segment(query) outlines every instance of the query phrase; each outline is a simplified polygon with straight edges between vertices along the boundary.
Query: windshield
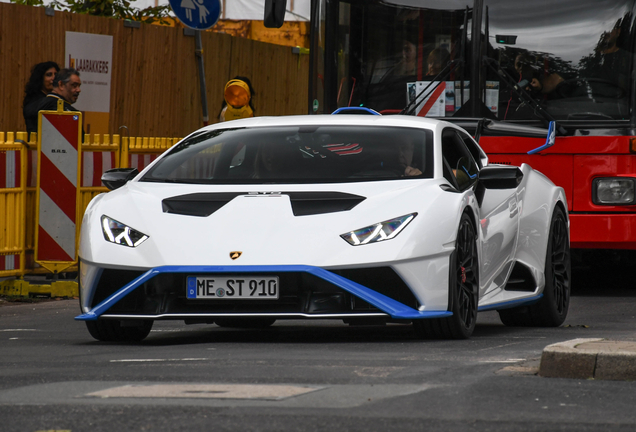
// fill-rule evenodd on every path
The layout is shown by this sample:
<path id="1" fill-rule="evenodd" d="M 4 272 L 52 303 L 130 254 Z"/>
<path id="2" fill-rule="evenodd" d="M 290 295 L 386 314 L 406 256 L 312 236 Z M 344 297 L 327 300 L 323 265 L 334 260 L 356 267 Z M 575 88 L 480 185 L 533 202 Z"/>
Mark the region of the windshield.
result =
<path id="1" fill-rule="evenodd" d="M 224 129 L 202 132 L 192 136 L 179 143 L 155 164 L 140 181 L 211 184 L 268 183 L 348 182 L 432 177 L 433 168 L 432 153 L 432 133 L 428 130 L 390 127 L 330 126 L 302 126 L 298 127 L 275 127 L 244 129 Z"/>
<path id="2" fill-rule="evenodd" d="M 314 62 L 313 106 L 314 112 L 330 112 L 342 106 L 367 106 L 383 113 L 403 113 L 432 117 L 485 117 L 501 120 L 629 120 L 633 77 L 631 75 L 634 52 L 634 0 L 538 0 L 530 4 L 516 0 L 381 0 L 317 0 L 321 31 L 316 33 L 314 45 L 324 51 L 324 61 Z M 483 5 L 482 10 L 474 10 L 475 4 Z"/>

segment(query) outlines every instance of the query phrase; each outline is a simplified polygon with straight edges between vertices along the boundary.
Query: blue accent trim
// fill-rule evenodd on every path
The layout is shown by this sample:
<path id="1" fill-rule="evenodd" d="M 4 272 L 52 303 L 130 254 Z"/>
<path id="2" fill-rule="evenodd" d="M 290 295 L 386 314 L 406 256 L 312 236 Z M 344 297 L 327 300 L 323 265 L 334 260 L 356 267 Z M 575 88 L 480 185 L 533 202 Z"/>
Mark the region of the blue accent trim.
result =
<path id="1" fill-rule="evenodd" d="M 541 146 L 532 150 L 527 152 L 528 155 L 533 155 L 554 145 L 555 143 L 556 128 L 556 124 L 553 120 L 549 124 L 548 132 L 546 142 Z"/>
<path id="2" fill-rule="evenodd" d="M 148 271 L 123 287 L 95 307 L 89 312 L 75 317 L 76 320 L 87 321 L 97 320 L 97 318 L 128 294 L 150 279 L 161 273 L 188 273 L 192 274 L 229 273 L 269 273 L 292 272 L 306 272 L 331 283 L 369 303 L 395 319 L 410 319 L 439 318 L 452 316 L 452 312 L 446 311 L 421 311 L 414 309 L 362 285 L 319 267 L 303 265 L 284 265 L 280 266 L 164 266 L 155 268 Z"/>
<path id="3" fill-rule="evenodd" d="M 365 107 L 343 107 L 336 109 L 332 114 L 332 115 L 343 114 L 364 114 L 381 115 L 380 113 L 372 109 Z"/>
<path id="4" fill-rule="evenodd" d="M 492 310 L 506 309 L 520 306 L 525 305 L 530 305 L 535 303 L 539 301 L 543 296 L 543 294 L 539 294 L 539 295 L 527 298 L 517 300 L 513 300 L 480 307 L 479 306 L 478 311 L 480 312 Z"/>

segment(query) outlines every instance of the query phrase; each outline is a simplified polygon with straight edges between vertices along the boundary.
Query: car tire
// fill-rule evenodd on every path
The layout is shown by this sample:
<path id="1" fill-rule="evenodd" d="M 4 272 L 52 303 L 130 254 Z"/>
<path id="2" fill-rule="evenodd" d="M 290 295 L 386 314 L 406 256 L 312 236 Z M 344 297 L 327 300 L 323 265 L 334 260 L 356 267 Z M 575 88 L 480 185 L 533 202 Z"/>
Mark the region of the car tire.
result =
<path id="1" fill-rule="evenodd" d="M 551 219 L 544 270 L 545 274 L 545 287 L 541 299 L 533 305 L 508 309 L 498 310 L 502 322 L 507 326 L 558 327 L 565 321 L 569 307 L 571 284 L 571 258 L 566 216 L 563 210 L 557 206 L 554 211 Z"/>
<path id="2" fill-rule="evenodd" d="M 450 339 L 469 339 L 475 328 L 478 306 L 479 272 L 476 239 L 476 232 L 472 220 L 468 214 L 464 212 L 459 225 L 455 249 L 450 258 L 449 283 L 449 305 L 448 310 L 452 312 L 452 316 L 443 318 L 415 320 L 413 323 L 417 336 L 421 338 Z"/>
<path id="3" fill-rule="evenodd" d="M 240 318 L 228 317 L 226 318 L 219 318 L 214 320 L 214 323 L 221 327 L 228 328 L 256 329 L 262 328 L 266 328 L 274 324 L 276 320 L 275 318 Z"/>
<path id="4" fill-rule="evenodd" d="M 126 325 L 122 325 L 122 321 L 118 320 L 98 320 L 96 321 L 86 321 L 87 328 L 92 337 L 103 342 L 138 342 L 146 338 L 152 329 L 154 320 L 144 320 L 137 323 L 133 326 Z"/>

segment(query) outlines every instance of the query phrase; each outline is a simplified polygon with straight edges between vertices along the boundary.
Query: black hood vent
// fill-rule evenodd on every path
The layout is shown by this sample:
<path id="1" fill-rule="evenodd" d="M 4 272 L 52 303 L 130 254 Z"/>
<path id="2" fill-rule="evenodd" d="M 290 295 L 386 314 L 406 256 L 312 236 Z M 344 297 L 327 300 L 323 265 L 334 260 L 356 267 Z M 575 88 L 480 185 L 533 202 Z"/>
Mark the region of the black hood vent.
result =
<path id="1" fill-rule="evenodd" d="M 280 192 L 275 195 L 288 195 L 290 198 L 293 214 L 299 216 L 323 214 L 350 210 L 366 199 L 366 197 L 338 192 Z M 231 192 L 233 193 L 197 193 L 172 197 L 162 200 L 162 209 L 166 213 L 203 217 L 207 217 L 238 196 L 268 196 L 272 193 Z"/>
<path id="2" fill-rule="evenodd" d="M 293 212 L 295 216 L 302 216 L 338 212 L 351 210 L 361 202 L 365 200 L 365 197 L 356 195 L 337 192 L 283 192 L 283 194 L 289 195 L 291 202 Z"/>

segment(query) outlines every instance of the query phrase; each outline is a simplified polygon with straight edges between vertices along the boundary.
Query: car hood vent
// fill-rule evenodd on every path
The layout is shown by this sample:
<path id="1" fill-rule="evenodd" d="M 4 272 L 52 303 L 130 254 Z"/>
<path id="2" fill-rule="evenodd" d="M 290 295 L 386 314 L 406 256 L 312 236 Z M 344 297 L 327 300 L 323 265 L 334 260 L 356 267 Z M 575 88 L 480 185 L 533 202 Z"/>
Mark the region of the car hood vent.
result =
<path id="1" fill-rule="evenodd" d="M 338 192 L 280 192 L 280 195 L 289 195 L 294 216 L 303 216 L 337 212 L 350 210 L 367 198 L 361 196 Z M 163 212 L 169 213 L 193 216 L 207 217 L 238 196 L 249 195 L 259 195 L 259 193 L 239 192 L 229 193 L 197 193 L 166 198 L 162 202 Z"/>
<path id="2" fill-rule="evenodd" d="M 294 215 L 299 216 L 338 212 L 351 210 L 361 202 L 365 200 L 365 197 L 356 195 L 337 192 L 283 192 L 283 194 L 289 195 Z"/>

